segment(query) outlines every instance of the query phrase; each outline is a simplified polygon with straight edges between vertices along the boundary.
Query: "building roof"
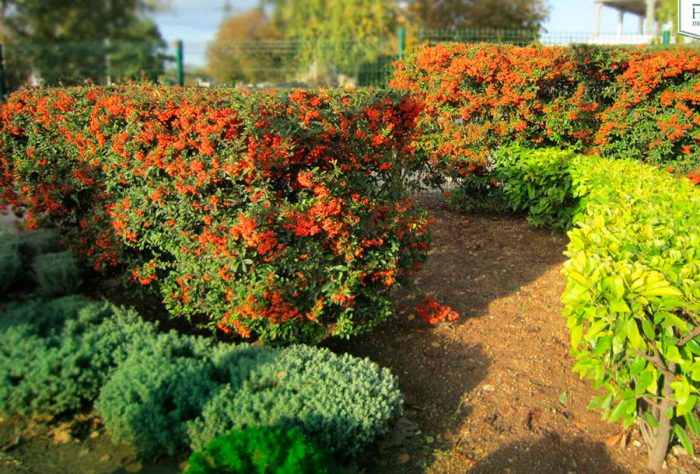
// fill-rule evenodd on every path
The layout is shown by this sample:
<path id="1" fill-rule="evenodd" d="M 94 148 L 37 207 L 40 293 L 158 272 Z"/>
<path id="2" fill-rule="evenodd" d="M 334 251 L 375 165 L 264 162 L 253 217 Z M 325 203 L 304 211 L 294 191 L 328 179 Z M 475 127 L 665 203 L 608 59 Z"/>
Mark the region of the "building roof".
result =
<path id="1" fill-rule="evenodd" d="M 596 3 L 623 11 L 627 13 L 632 13 L 641 16 L 645 16 L 646 14 L 647 0 L 596 0 Z"/>

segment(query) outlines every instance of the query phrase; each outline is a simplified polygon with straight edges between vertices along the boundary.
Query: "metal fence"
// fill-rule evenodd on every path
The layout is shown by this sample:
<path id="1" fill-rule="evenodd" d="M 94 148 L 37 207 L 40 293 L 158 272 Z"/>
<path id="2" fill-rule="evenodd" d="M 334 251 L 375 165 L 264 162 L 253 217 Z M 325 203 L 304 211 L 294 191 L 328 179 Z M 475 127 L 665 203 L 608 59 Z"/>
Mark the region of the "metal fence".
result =
<path id="1" fill-rule="evenodd" d="M 559 33 L 505 30 L 472 29 L 468 30 L 441 30 L 423 31 L 406 39 L 406 30 L 400 30 L 395 37 L 372 41 L 300 41 L 296 40 L 240 42 L 217 46 L 213 44 L 190 43 L 182 44 L 124 42 L 112 43 L 60 43 L 35 45 L 12 43 L 1 45 L 4 68 L 0 67 L 0 84 L 11 90 L 26 85 L 69 85 L 87 83 L 104 84 L 118 82 L 143 80 L 176 84 L 225 85 L 239 84 L 280 87 L 289 86 L 386 86 L 393 72 L 392 63 L 411 49 L 420 45 L 442 42 L 565 45 L 577 43 L 600 44 L 634 44 L 673 43 L 671 36 L 653 36 L 620 34 Z M 191 62 L 200 62 L 195 67 L 187 65 Z"/>

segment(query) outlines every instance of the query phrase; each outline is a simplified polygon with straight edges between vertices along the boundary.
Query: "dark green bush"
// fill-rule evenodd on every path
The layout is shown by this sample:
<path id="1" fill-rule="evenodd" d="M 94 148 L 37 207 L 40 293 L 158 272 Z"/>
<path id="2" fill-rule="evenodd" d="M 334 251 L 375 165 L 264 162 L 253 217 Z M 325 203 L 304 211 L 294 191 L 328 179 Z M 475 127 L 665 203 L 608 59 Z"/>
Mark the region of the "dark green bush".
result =
<path id="1" fill-rule="evenodd" d="M 302 434 L 295 430 L 285 430 L 278 428 L 257 427 L 238 430 L 212 440 L 202 452 L 194 452 L 189 459 L 189 467 L 185 470 L 185 474 L 246 474 L 250 473 L 263 474 L 321 474 L 334 472 L 332 466 L 330 457 L 309 441 Z"/>
<path id="2" fill-rule="evenodd" d="M 40 290 L 43 295 L 50 296 L 58 296 L 76 293 L 81 284 L 81 272 L 74 254 L 69 250 L 42 254 L 36 256 L 32 265 L 33 273 Z"/>
<path id="3" fill-rule="evenodd" d="M 571 151 L 552 149 L 533 150 L 519 147 L 510 147 L 498 152 L 497 165 L 494 175 L 503 185 L 502 191 L 511 207 L 514 211 L 526 211 L 530 223 L 537 227 L 567 229 L 572 226 L 572 219 L 578 208 L 578 198 L 574 197 L 570 169 L 577 155 Z"/>
<path id="4" fill-rule="evenodd" d="M 36 256 L 48 253 L 55 252 L 62 250 L 58 233 L 52 230 L 35 230 L 33 231 L 22 233 L 21 245 L 21 249 L 26 256 L 28 260 L 33 260 Z"/>
<path id="5" fill-rule="evenodd" d="M 19 275 L 22 264 L 21 255 L 19 249 L 19 241 L 16 235 L 0 230 L 0 291 L 4 292 L 13 284 Z"/>
<path id="6" fill-rule="evenodd" d="M 402 398 L 396 379 L 387 369 L 380 369 L 368 359 L 361 360 L 347 355 L 336 355 L 326 349 L 320 349 L 304 346 L 292 346 L 276 353 L 275 360 L 257 366 L 248 374 L 239 390 L 233 385 L 226 385 L 206 404 L 200 417 L 190 424 L 189 431 L 193 448 L 201 449 L 213 439 L 232 430 L 252 426 L 276 426 L 284 428 L 297 428 L 321 447 L 335 453 L 353 456 L 377 437 L 387 432 L 391 423 L 402 411 Z"/>
<path id="7" fill-rule="evenodd" d="M 0 414 L 27 414 L 32 413 L 55 414 L 80 408 L 84 403 L 93 400 L 113 369 L 126 358 L 131 344 L 139 344 L 140 339 L 155 331 L 154 325 L 142 322 L 136 313 L 124 310 L 107 303 L 94 303 L 73 296 L 47 301 L 42 300 L 11 304 L 0 313 Z"/>

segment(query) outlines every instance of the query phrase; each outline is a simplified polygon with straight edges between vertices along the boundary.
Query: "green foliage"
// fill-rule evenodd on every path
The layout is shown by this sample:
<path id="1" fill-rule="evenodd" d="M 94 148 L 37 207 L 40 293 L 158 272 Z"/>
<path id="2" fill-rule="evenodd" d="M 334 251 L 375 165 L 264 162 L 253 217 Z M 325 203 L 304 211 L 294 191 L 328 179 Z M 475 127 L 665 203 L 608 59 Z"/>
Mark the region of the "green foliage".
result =
<path id="1" fill-rule="evenodd" d="M 188 460 L 189 465 L 184 474 L 246 474 L 250 473 L 267 474 L 320 474 L 334 472 L 329 456 L 320 450 L 297 431 L 266 427 L 252 427 L 233 431 L 210 442 L 203 451 L 193 453 Z"/>
<path id="2" fill-rule="evenodd" d="M 577 209 L 578 199 L 574 197 L 570 169 L 576 156 L 574 152 L 551 149 L 529 150 L 519 147 L 511 147 L 500 151 L 497 158 L 497 167 L 493 174 L 495 178 L 503 183 L 502 191 L 513 210 L 527 212 L 528 220 L 533 226 L 566 229 L 571 227 L 573 216 Z"/>
<path id="3" fill-rule="evenodd" d="M 43 295 L 53 297 L 75 293 L 81 284 L 81 272 L 73 252 L 69 250 L 59 252 L 47 253 L 36 256 L 32 265 L 34 276 Z"/>
<path id="4" fill-rule="evenodd" d="M 28 414 L 32 413 L 55 414 L 77 409 L 85 403 L 93 400 L 113 369 L 126 357 L 130 344 L 136 344 L 154 330 L 153 326 L 142 322 L 136 313 L 118 308 L 106 303 L 92 303 L 77 297 L 66 297 L 54 300 L 39 300 L 23 303 L 10 303 L 0 314 L 0 414 Z"/>
<path id="5" fill-rule="evenodd" d="M 549 7 L 545 1 L 539 0 L 408 0 L 408 15 L 424 29 L 484 28 L 501 30 L 512 29 L 537 33 L 548 16 Z"/>
<path id="6" fill-rule="evenodd" d="M 213 344 L 203 339 L 172 333 L 142 339 L 138 345 L 133 345 L 128 358 L 104 386 L 95 405 L 111 435 L 116 440 L 131 443 L 144 453 L 166 452 L 172 454 L 189 442 L 194 449 L 202 449 L 215 438 L 237 428 L 268 426 L 298 429 L 329 451 L 352 455 L 389 429 L 389 425 L 401 410 L 402 398 L 394 376 L 367 360 L 359 360 L 347 355 L 337 356 L 327 350 L 303 346 L 293 346 L 283 350 L 260 346 Z"/>
<path id="7" fill-rule="evenodd" d="M 317 349 L 305 346 L 292 346 L 277 353 L 275 360 L 258 366 L 250 372 L 238 391 L 233 384 L 222 388 L 204 408 L 201 417 L 190 424 L 189 431 L 194 449 L 201 449 L 213 439 L 232 430 L 253 426 L 275 426 L 283 428 L 297 428 L 324 449 L 344 455 L 355 455 L 378 436 L 386 433 L 391 423 L 402 410 L 402 399 L 396 379 L 387 369 L 379 369 L 369 360 L 358 360 L 348 355 L 338 356 L 325 349 Z"/>
<path id="8" fill-rule="evenodd" d="M 566 254 L 569 258 L 563 270 L 568 282 L 563 298 L 573 350 L 577 360 L 575 371 L 605 391 L 591 403 L 591 407 L 600 408 L 609 421 L 622 420 L 627 427 L 639 420 L 652 433 L 663 417 L 669 416 L 675 438 L 692 453 L 687 434 L 700 435 L 696 415 L 700 393 L 700 341 L 698 335 L 700 324 L 700 192 L 684 179 L 675 179 L 652 167 L 629 161 L 581 159 L 571 169 L 574 195 L 582 198 L 581 210 L 575 219 L 576 227 L 569 233 L 570 241 Z M 669 408 L 668 414 L 659 409 L 660 404 Z"/>
<path id="9" fill-rule="evenodd" d="M 3 2 L 3 32 L 10 44 L 8 58 L 11 62 L 8 68 L 11 72 L 16 64 L 26 75 L 35 71 L 46 85 L 80 84 L 87 80 L 103 83 L 108 76 L 113 80 L 138 79 L 143 75 L 154 80 L 162 73 L 165 44 L 154 22 L 143 15 L 153 2 L 137 0 L 109 0 L 98 2 L 87 0 L 66 1 L 62 0 L 8 0 Z"/>
<path id="10" fill-rule="evenodd" d="M 28 260 L 32 260 L 39 255 L 47 253 L 58 252 L 62 249 L 58 232 L 51 230 L 36 230 L 23 233 L 21 240 L 21 249 Z"/>
<path id="11" fill-rule="evenodd" d="M 410 151 L 419 105 L 401 95 L 385 91 L 249 91 L 228 89 L 176 88 L 131 85 L 122 87 L 30 90 L 15 93 L 2 111 L 0 170 L 0 201 L 27 210 L 28 223 L 59 228 L 67 243 L 98 272 L 119 266 L 135 281 L 159 293 L 171 316 L 196 320 L 212 332 L 224 331 L 244 338 L 314 343 L 332 334 L 348 338 L 382 322 L 391 315 L 390 289 L 408 278 L 426 256 L 429 237 L 426 215 L 412 204 L 402 180 L 416 161 Z"/>
<path id="12" fill-rule="evenodd" d="M 22 260 L 20 252 L 18 237 L 14 234 L 0 230 L 0 291 L 5 291 L 14 283 L 20 272 L 22 264 Z"/>
<path id="13" fill-rule="evenodd" d="M 213 365 L 207 357 L 208 347 L 203 340 L 171 333 L 161 335 L 147 340 L 132 352 L 126 360 L 115 372 L 101 390 L 95 405 L 114 440 L 131 443 L 144 453 L 165 452 L 172 455 L 180 448 L 187 445 L 186 422 L 197 416 L 217 385 L 213 378 Z"/>
<path id="14" fill-rule="evenodd" d="M 361 63 L 367 61 L 375 61 L 380 54 L 387 53 L 387 39 L 394 38 L 399 10 L 397 1 L 351 0 L 341 2 L 330 0 L 266 0 L 272 5 L 274 23 L 285 38 L 299 41 L 298 60 L 306 66 L 314 65 L 331 71 L 335 70 L 355 76 Z"/>

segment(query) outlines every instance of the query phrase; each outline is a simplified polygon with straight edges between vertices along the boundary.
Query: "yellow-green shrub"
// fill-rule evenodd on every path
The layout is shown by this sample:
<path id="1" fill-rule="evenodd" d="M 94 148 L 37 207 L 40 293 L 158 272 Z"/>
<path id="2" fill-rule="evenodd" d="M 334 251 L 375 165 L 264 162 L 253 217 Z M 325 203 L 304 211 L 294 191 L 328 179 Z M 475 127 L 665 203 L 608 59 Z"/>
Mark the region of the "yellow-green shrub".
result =
<path id="1" fill-rule="evenodd" d="M 611 421 L 622 419 L 627 427 L 638 421 L 649 444 L 656 447 L 651 454 L 662 462 L 668 445 L 663 439 L 665 431 L 670 431 L 690 453 L 693 449 L 688 434 L 700 435 L 700 426 L 695 414 L 700 392 L 700 191 L 688 181 L 675 179 L 655 168 L 631 161 L 580 160 L 571 169 L 575 193 L 582 201 L 566 254 L 570 258 L 563 269 L 568 282 L 563 298 L 576 362 L 575 371 L 606 391 L 590 405 L 602 410 L 605 417 Z"/>

